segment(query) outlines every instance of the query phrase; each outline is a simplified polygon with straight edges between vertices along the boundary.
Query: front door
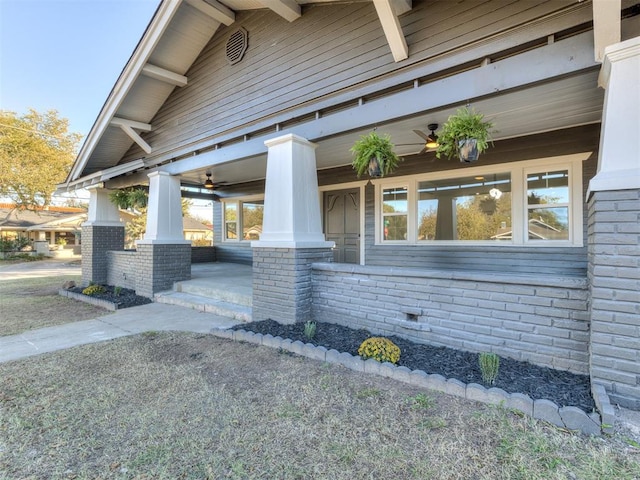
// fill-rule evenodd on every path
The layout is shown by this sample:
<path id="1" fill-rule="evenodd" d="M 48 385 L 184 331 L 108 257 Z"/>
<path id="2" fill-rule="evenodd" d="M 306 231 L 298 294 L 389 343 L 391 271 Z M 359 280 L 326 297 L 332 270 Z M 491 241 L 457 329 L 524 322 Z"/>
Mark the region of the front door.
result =
<path id="1" fill-rule="evenodd" d="M 360 264 L 360 188 L 344 190 L 330 191 L 324 193 L 324 223 L 326 240 L 335 242 L 334 257 L 334 262 Z"/>

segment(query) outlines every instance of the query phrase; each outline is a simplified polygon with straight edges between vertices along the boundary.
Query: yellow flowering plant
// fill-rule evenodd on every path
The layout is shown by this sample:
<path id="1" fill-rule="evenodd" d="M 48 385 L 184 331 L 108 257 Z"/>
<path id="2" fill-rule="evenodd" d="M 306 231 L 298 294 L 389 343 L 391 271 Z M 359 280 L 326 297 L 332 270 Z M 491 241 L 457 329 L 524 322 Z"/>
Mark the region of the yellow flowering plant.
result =
<path id="1" fill-rule="evenodd" d="M 82 294 L 90 296 L 101 294 L 106 292 L 106 290 L 104 286 L 100 285 L 90 285 L 82 290 Z"/>
<path id="2" fill-rule="evenodd" d="M 358 350 L 358 354 L 365 360 L 371 358 L 381 362 L 389 362 L 395 364 L 399 361 L 401 352 L 399 347 L 390 340 L 382 337 L 371 337 L 362 342 Z"/>

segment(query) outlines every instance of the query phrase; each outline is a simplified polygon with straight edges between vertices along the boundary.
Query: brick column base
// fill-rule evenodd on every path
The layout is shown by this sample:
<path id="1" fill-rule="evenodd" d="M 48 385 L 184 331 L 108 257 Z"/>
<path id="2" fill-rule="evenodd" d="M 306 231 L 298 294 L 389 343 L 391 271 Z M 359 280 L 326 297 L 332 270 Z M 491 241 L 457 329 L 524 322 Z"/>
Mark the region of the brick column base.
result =
<path id="1" fill-rule="evenodd" d="M 311 264 L 317 262 L 333 262 L 333 251 L 329 248 L 287 248 L 253 247 L 253 304 L 252 319 L 256 321 L 270 319 L 286 324 L 306 321 L 311 319 L 312 286 L 311 281 Z"/>
<path id="2" fill-rule="evenodd" d="M 640 225 L 640 189 L 594 192 L 589 201 L 588 246 L 588 270 L 591 304 L 590 371 L 592 383 L 603 384 L 612 401 L 625 407 L 640 410 Z"/>
<path id="3" fill-rule="evenodd" d="M 107 283 L 108 273 L 108 261 L 106 252 L 111 251 L 120 251 L 124 250 L 125 229 L 124 225 L 120 226 L 82 225 L 81 247 L 82 263 L 82 284 L 86 286 L 91 282 L 98 283 Z"/>
<path id="4" fill-rule="evenodd" d="M 171 289 L 174 282 L 191 279 L 191 243 L 173 244 L 145 243 L 138 242 L 136 260 L 138 269 L 136 281 L 136 294 L 152 298 L 155 293 Z"/>

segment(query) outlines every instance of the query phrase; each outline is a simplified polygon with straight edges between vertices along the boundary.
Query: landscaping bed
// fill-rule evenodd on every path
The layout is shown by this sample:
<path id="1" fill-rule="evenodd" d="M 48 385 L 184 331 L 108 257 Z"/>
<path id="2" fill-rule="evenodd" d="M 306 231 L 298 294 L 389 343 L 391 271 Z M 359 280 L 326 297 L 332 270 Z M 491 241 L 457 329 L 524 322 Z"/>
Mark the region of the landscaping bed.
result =
<path id="1" fill-rule="evenodd" d="M 416 343 L 396 336 L 388 337 L 402 350 L 398 365 L 407 367 L 411 370 L 422 370 L 429 374 L 439 374 L 447 378 L 454 378 L 466 384 L 474 383 L 501 388 L 509 393 L 521 393 L 530 396 L 533 400 L 542 399 L 550 400 L 560 406 L 575 406 L 589 413 L 595 411 L 595 404 L 592 397 L 589 376 L 539 366 L 529 363 L 501 357 L 499 373 L 494 385 L 486 385 L 482 380 L 482 376 L 478 363 L 478 354 L 458 350 L 446 347 L 438 347 Z M 238 325 L 233 329 L 242 329 L 253 332 L 311 344 L 347 353 L 356 356 L 360 345 L 364 340 L 374 335 L 363 329 L 356 330 L 341 325 L 317 322 L 317 329 L 312 341 L 304 337 L 304 323 L 284 325 L 272 320 L 267 320 Z"/>
<path id="2" fill-rule="evenodd" d="M 106 285 L 102 285 L 105 289 L 104 293 L 97 293 L 90 295 L 84 295 L 82 287 L 73 287 L 65 290 L 61 290 L 60 294 L 82 301 L 98 305 L 111 310 L 115 310 L 153 303 L 151 299 L 136 294 L 134 290 Z M 68 292 L 75 295 L 68 295 L 64 292 Z M 108 307 L 112 304 L 112 308 Z"/>

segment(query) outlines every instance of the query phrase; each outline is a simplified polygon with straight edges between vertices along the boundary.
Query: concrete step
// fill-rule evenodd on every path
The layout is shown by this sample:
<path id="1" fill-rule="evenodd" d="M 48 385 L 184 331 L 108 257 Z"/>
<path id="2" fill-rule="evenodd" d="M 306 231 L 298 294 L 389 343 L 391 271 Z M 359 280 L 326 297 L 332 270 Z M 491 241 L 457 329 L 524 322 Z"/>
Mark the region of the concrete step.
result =
<path id="1" fill-rule="evenodd" d="M 189 281 L 176 282 L 173 289 L 174 291 L 208 298 L 219 301 L 248 307 L 252 307 L 252 288 L 243 286 L 238 284 L 234 285 L 225 284 L 222 288 L 217 288 L 211 281 L 187 280 Z"/>
<path id="2" fill-rule="evenodd" d="M 252 317 L 252 308 L 249 306 L 233 303 L 190 293 L 171 291 L 157 293 L 155 296 L 155 302 L 179 306 L 234 319 L 243 322 L 250 322 Z"/>

